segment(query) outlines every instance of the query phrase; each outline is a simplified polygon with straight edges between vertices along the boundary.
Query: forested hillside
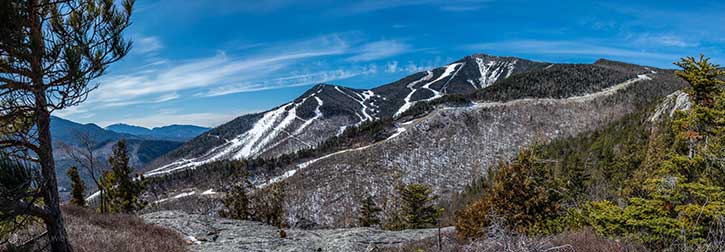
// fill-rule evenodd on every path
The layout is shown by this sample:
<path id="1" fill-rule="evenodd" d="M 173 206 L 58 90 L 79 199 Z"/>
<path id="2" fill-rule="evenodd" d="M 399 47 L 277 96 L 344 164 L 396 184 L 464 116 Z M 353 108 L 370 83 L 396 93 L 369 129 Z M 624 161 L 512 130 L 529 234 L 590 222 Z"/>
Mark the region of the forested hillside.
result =
<path id="1" fill-rule="evenodd" d="M 723 72 L 702 58 L 685 58 L 677 64 L 683 69 L 675 73 L 691 85 L 683 92 L 677 92 L 669 96 L 659 105 L 629 115 L 599 130 L 522 149 L 515 159 L 502 163 L 485 178 L 472 183 L 463 193 L 454 197 L 452 210 L 468 205 L 456 213 L 456 225 L 460 235 L 467 237 L 482 237 L 495 216 L 503 218 L 503 225 L 517 232 L 527 234 L 549 234 L 590 226 L 601 235 L 623 239 L 641 244 L 655 251 L 722 251 L 725 247 L 723 238 L 725 207 L 725 113 L 725 89 L 721 80 Z"/>

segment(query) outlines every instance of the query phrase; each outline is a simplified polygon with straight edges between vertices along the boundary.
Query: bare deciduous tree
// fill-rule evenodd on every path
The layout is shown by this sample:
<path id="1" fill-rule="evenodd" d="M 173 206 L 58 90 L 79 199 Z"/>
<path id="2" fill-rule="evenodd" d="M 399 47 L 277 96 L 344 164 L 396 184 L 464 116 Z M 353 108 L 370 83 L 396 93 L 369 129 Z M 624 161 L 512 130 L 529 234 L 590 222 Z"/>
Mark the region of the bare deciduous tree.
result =
<path id="1" fill-rule="evenodd" d="M 79 145 L 75 146 L 61 142 L 61 148 L 69 158 L 88 173 L 99 191 L 100 209 L 101 213 L 106 213 L 104 198 L 104 191 L 100 181 L 100 177 L 103 173 L 104 168 L 103 166 L 104 162 L 96 156 L 94 151 L 98 143 L 95 138 L 88 132 L 73 132 L 72 135 L 78 141 Z"/>

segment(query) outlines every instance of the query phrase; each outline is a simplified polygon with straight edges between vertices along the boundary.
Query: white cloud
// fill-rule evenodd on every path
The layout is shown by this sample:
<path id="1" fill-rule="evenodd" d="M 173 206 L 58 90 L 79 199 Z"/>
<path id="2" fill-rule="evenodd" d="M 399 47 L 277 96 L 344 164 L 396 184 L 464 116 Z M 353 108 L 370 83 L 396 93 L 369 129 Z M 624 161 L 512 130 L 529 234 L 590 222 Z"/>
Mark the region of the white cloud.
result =
<path id="1" fill-rule="evenodd" d="M 447 5 L 440 8 L 444 11 L 455 12 L 461 12 L 476 11 L 481 9 L 485 7 L 484 5 L 470 5 L 455 4 L 451 5 Z"/>
<path id="2" fill-rule="evenodd" d="M 219 90 L 224 89 L 238 89 L 246 83 L 268 84 L 270 85 L 246 87 L 244 89 L 253 90 L 279 88 L 300 83 L 295 81 L 283 82 L 265 81 L 279 79 L 280 71 L 298 62 L 306 59 L 334 55 L 344 54 L 349 51 L 347 43 L 338 37 L 334 36 L 323 36 L 312 40 L 291 43 L 284 48 L 271 48 L 257 55 L 244 58 L 235 58 L 221 52 L 214 56 L 178 62 L 163 61 L 145 66 L 142 70 L 126 74 L 110 75 L 99 80 L 101 84 L 99 88 L 92 92 L 87 102 L 83 106 L 98 107 L 121 106 L 134 104 L 151 103 L 158 103 L 181 98 L 180 92 L 201 89 Z M 319 80 L 332 80 L 346 77 L 346 74 L 334 75 L 321 71 Z"/>
<path id="3" fill-rule="evenodd" d="M 434 66 L 430 65 L 426 65 L 424 66 L 418 65 L 412 62 L 409 62 L 404 68 L 406 72 L 414 73 L 415 72 L 419 72 L 434 68 Z"/>
<path id="4" fill-rule="evenodd" d="M 397 72 L 398 68 L 398 62 L 396 61 L 391 61 L 393 62 L 388 62 L 386 68 L 386 72 L 390 73 L 394 73 Z"/>
<path id="5" fill-rule="evenodd" d="M 164 47 L 163 44 L 159 38 L 154 36 L 150 36 L 148 37 L 141 37 L 133 41 L 134 43 L 134 48 L 131 50 L 142 54 L 147 54 L 156 52 Z"/>
<path id="6" fill-rule="evenodd" d="M 481 8 L 482 4 L 492 1 L 490 0 L 399 0 L 395 1 L 387 0 L 365 0 L 363 1 L 358 1 L 350 5 L 343 8 L 337 12 L 348 14 L 353 14 L 377 11 L 410 6 L 428 5 L 436 7 L 444 11 L 464 11 L 475 10 Z"/>
<path id="7" fill-rule="evenodd" d="M 311 85 L 349 78 L 366 73 L 364 70 L 344 70 L 340 69 L 340 70 L 318 72 L 287 76 L 268 80 L 264 80 L 257 82 L 247 82 L 238 84 L 221 86 L 200 94 L 203 96 L 217 96 L 237 93 L 257 91 L 281 88 Z"/>
<path id="8" fill-rule="evenodd" d="M 399 41 L 393 40 L 382 40 L 379 41 L 368 43 L 364 45 L 359 49 L 357 50 L 356 54 L 352 56 L 346 60 L 356 62 L 363 61 L 369 61 L 387 58 L 405 53 L 411 50 L 410 46 L 406 44 Z"/>
<path id="9" fill-rule="evenodd" d="M 700 45 L 694 42 L 690 42 L 679 36 L 674 35 L 670 34 L 660 34 L 656 35 L 652 34 L 642 34 L 635 36 L 634 43 L 644 46 L 656 47 L 660 46 L 673 47 L 696 47 Z"/>
<path id="10" fill-rule="evenodd" d="M 665 53 L 651 52 L 643 50 L 639 50 L 598 45 L 597 41 L 590 41 L 576 40 L 572 41 L 564 40 L 510 40 L 488 43 L 475 44 L 466 46 L 465 49 L 479 51 L 504 51 L 522 53 L 549 55 L 571 55 L 586 56 L 631 58 L 654 60 L 673 60 L 678 59 L 679 55 Z"/>

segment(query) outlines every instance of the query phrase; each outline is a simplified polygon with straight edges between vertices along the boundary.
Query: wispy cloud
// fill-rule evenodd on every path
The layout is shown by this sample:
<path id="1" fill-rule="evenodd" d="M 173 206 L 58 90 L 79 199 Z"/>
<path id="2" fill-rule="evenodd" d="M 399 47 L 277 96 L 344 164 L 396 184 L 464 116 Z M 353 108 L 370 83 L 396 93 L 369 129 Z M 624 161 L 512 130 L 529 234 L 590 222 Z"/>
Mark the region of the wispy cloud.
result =
<path id="1" fill-rule="evenodd" d="M 151 64 L 141 71 L 125 74 L 108 76 L 99 81 L 103 84 L 95 91 L 88 103 L 98 102 L 106 106 L 116 106 L 143 103 L 154 103 L 163 102 L 179 98 L 178 92 L 202 88 L 220 88 L 259 80 L 270 79 L 280 70 L 302 60 L 319 57 L 348 53 L 348 46 L 344 41 L 331 37 L 320 37 L 311 40 L 294 43 L 290 43 L 289 49 L 277 48 L 271 48 L 255 56 L 240 58 L 230 56 L 223 52 L 210 57 L 176 62 L 163 61 L 158 64 Z M 280 85 L 271 88 L 285 87 Z M 315 47 L 310 45 L 322 45 Z"/>
<path id="2" fill-rule="evenodd" d="M 134 46 L 133 51 L 137 53 L 144 54 L 154 53 L 163 48 L 163 44 L 159 38 L 154 36 L 143 37 L 143 36 L 134 40 Z"/>
<path id="3" fill-rule="evenodd" d="M 201 96 L 217 96 L 235 93 L 249 92 L 273 89 L 290 87 L 303 86 L 345 79 L 364 74 L 370 74 L 375 72 L 370 68 L 365 68 L 363 69 L 358 69 L 346 70 L 342 69 L 330 71 L 325 71 L 288 76 L 266 80 L 261 80 L 257 82 L 247 82 L 231 85 L 221 86 L 199 94 Z"/>
<path id="4" fill-rule="evenodd" d="M 119 107 L 142 104 L 153 104 L 199 97 L 217 96 L 247 92 L 310 85 L 377 73 L 377 65 L 371 64 L 359 65 L 360 63 L 394 56 L 412 49 L 407 44 L 394 40 L 385 40 L 367 43 L 362 43 L 348 34 L 331 34 L 308 39 L 261 47 L 252 54 L 244 56 L 231 56 L 224 52 L 208 57 L 178 61 L 162 59 L 156 59 L 134 71 L 106 76 L 99 80 L 100 87 L 92 93 L 88 100 L 79 107 L 65 111 L 62 115 L 78 115 L 104 108 Z M 330 57 L 334 58 L 341 57 L 346 64 L 336 63 L 332 66 L 324 62 Z"/>
<path id="5" fill-rule="evenodd" d="M 364 45 L 352 56 L 346 60 L 356 62 L 363 61 L 369 61 L 383 59 L 391 57 L 405 53 L 411 51 L 411 46 L 399 41 L 393 40 L 382 40 L 380 41 L 372 42 Z"/>
<path id="6" fill-rule="evenodd" d="M 699 42 L 689 41 L 681 36 L 670 34 L 655 34 L 646 33 L 642 34 L 636 34 L 632 36 L 634 43 L 644 46 L 653 47 L 663 46 L 668 47 L 679 47 L 683 48 L 688 47 L 695 47 L 699 46 Z"/>
<path id="7" fill-rule="evenodd" d="M 678 55 L 667 53 L 652 52 L 648 51 L 600 45 L 596 41 L 576 40 L 508 40 L 488 43 L 484 43 L 468 45 L 463 48 L 476 51 L 503 51 L 519 53 L 560 56 L 583 56 L 606 57 L 637 58 L 651 60 L 673 60 L 678 58 Z"/>
<path id="8" fill-rule="evenodd" d="M 395 1 L 385 0 L 365 0 L 356 2 L 345 7 L 338 11 L 345 13 L 353 14 L 377 11 L 396 8 L 411 6 L 429 5 L 437 7 L 441 10 L 446 11 L 467 11 L 476 10 L 484 7 L 485 3 L 491 2 L 491 0 L 399 0 Z"/>
<path id="9" fill-rule="evenodd" d="M 476 5 L 472 5 L 469 3 L 467 4 L 456 4 L 448 5 L 441 7 L 441 10 L 445 11 L 456 12 L 463 12 L 476 11 L 481 9 L 485 7 L 486 6 L 482 4 Z"/>

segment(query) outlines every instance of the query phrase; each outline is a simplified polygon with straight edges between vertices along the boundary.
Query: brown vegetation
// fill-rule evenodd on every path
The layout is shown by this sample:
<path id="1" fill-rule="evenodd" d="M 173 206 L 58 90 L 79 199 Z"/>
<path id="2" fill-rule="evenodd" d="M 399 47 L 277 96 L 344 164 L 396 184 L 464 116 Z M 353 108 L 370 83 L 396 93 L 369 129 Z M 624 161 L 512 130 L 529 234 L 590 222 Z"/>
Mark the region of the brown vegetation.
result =
<path id="1" fill-rule="evenodd" d="M 63 206 L 63 213 L 68 223 L 67 227 L 70 241 L 75 251 L 82 252 L 86 251 L 129 252 L 158 251 L 170 252 L 181 251 L 187 251 L 184 239 L 174 231 L 154 225 L 148 224 L 137 216 L 125 214 L 113 214 L 101 215 L 90 209 L 72 206 Z"/>
<path id="2" fill-rule="evenodd" d="M 617 252 L 640 251 L 649 251 L 642 246 L 632 243 L 609 239 L 599 236 L 592 229 L 584 229 L 576 231 L 565 232 L 554 236 L 535 237 L 517 234 L 509 232 L 499 226 L 494 225 L 488 228 L 486 237 L 471 241 L 467 240 L 460 240 L 454 232 L 443 234 L 439 243 L 438 237 L 433 237 L 397 247 L 384 248 L 378 251 L 389 252 L 401 252 L 405 251 L 426 252 L 436 252 L 440 251 L 455 252 L 496 251 L 529 252 L 539 251 L 558 252 Z"/>
<path id="3" fill-rule="evenodd" d="M 66 221 L 67 233 L 73 250 L 77 252 L 95 252 L 99 251 L 110 252 L 142 252 L 146 251 L 183 252 L 189 251 L 186 247 L 187 243 L 179 234 L 172 230 L 146 223 L 138 216 L 127 214 L 99 214 L 95 210 L 71 205 L 63 205 L 62 209 L 63 217 Z M 0 251 L 44 251 L 47 241 L 43 235 L 38 235 L 44 232 L 43 227 L 37 224 L 30 226 L 18 233 L 18 239 L 10 242 L 17 246 L 18 243 L 27 245 L 10 248 L 0 247 Z M 41 237 L 35 242 L 21 242 L 33 239 L 28 237 Z"/>

